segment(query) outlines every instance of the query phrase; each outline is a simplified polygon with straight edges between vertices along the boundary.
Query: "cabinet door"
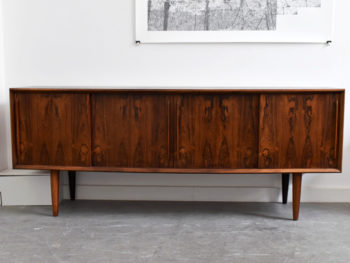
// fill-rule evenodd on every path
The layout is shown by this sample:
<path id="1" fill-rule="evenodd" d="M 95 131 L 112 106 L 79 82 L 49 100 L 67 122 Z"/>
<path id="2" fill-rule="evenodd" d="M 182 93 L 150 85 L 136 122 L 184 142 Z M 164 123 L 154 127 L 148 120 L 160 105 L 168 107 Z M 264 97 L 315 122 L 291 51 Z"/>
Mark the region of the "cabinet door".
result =
<path id="1" fill-rule="evenodd" d="M 259 97 L 255 95 L 229 95 L 219 94 L 213 95 L 185 94 L 177 97 L 176 101 L 177 115 L 177 136 L 175 145 L 176 149 L 176 157 L 175 166 L 178 168 L 258 168 L 258 123 Z"/>
<path id="2" fill-rule="evenodd" d="M 22 165 L 46 165 L 69 166 L 89 166 L 91 163 L 91 132 L 89 102 L 89 94 L 43 93 L 25 93 L 15 93 L 16 149 L 17 164 Z"/>
<path id="3" fill-rule="evenodd" d="M 170 99 L 168 96 L 160 94 L 132 94 L 110 93 L 112 94 L 94 94 L 92 97 L 92 109 L 93 131 L 92 143 L 93 145 L 93 165 L 105 167 L 120 167 L 163 168 L 172 167 L 173 164 L 171 160 L 170 147 L 169 117 Z"/>
<path id="4" fill-rule="evenodd" d="M 336 168 L 338 163 L 337 149 L 338 141 L 338 122 L 339 108 L 338 104 L 339 94 L 317 93 L 313 94 L 271 94 L 261 95 L 260 106 L 260 127 L 259 150 L 259 168 Z"/>

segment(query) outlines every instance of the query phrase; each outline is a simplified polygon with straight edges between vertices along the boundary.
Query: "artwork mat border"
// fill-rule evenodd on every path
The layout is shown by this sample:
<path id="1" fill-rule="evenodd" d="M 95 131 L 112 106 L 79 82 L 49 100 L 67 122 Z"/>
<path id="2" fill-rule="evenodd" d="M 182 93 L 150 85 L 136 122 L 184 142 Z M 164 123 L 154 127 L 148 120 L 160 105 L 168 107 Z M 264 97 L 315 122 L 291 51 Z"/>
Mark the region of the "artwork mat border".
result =
<path id="1" fill-rule="evenodd" d="M 327 18 L 327 21 L 323 20 L 321 22 L 325 25 L 324 33 L 319 32 L 319 35 L 310 35 L 310 32 L 298 32 L 254 31 L 148 31 L 147 4 L 147 0 L 135 0 L 135 41 L 137 44 L 146 43 L 226 43 L 299 43 L 322 44 L 328 44 L 332 43 L 333 37 L 333 23 L 335 0 L 322 0 L 322 6 L 326 6 L 322 10 Z M 306 11 L 307 7 L 303 9 Z M 282 15 L 278 17 L 281 19 Z"/>

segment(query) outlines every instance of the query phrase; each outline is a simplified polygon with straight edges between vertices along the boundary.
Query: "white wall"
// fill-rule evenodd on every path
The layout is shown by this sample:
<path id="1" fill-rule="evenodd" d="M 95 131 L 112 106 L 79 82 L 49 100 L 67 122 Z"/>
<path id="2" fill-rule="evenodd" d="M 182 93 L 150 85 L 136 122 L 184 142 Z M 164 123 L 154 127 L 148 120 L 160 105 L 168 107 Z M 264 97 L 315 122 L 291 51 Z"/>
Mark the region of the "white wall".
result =
<path id="1" fill-rule="evenodd" d="M 2 14 L 2 4 L 0 1 L 0 171 L 6 168 L 7 166 L 7 149 L 6 144 L 7 146 L 6 125 L 5 126 L 6 120 L 6 116 L 5 109 L 7 104 L 7 100 L 5 96 L 6 91 L 5 93 L 4 72 L 4 66 L 3 33 L 3 26 L 2 21 L 3 23 Z"/>
<path id="2" fill-rule="evenodd" d="M 142 45 L 138 47 L 134 43 L 134 0 L 2 0 L 4 12 L 5 68 L 6 85 L 5 92 L 10 87 L 34 85 L 65 86 L 131 86 L 164 87 L 180 86 L 205 87 L 323 87 L 346 88 L 350 87 L 350 36 L 348 26 L 350 22 L 350 0 L 336 0 L 334 42 L 331 46 L 302 44 L 196 44 Z M 223 200 L 258 201 L 277 201 L 279 197 L 280 176 L 262 175 L 205 175 L 119 174 L 115 175 L 94 173 L 78 176 L 78 198 L 123 199 Z M 346 112 L 344 147 L 344 173 L 340 174 L 306 175 L 304 181 L 303 201 L 350 201 L 350 146 L 349 123 L 350 109 L 347 103 Z M 10 137 L 7 138 L 9 154 Z M 42 184 L 47 184 L 43 177 Z M 67 197 L 67 186 L 64 193 Z M 45 200 L 50 201 L 46 194 Z"/>
<path id="3" fill-rule="evenodd" d="M 4 61 L 3 38 L 3 31 L 2 2 L 0 2 L 0 172 L 7 168 L 8 164 L 7 152 L 7 138 L 6 131 L 7 133 L 6 107 L 8 103 L 4 96 L 6 92 L 4 78 Z M 0 176 L 0 207 L 2 204 L 2 200 L 3 188 L 5 187 L 3 179 Z"/>

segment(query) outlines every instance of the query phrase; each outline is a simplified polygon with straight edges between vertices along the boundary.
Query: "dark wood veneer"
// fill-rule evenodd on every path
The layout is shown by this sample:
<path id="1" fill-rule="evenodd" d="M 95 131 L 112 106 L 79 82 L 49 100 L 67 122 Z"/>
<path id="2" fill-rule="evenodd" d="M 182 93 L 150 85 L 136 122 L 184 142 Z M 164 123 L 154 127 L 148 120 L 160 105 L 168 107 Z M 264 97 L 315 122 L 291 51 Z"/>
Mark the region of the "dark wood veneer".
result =
<path id="1" fill-rule="evenodd" d="M 93 166 L 106 167 L 173 167 L 170 151 L 171 143 L 169 132 L 170 129 L 169 124 L 170 97 L 166 95 L 152 94 L 141 94 L 135 95 L 121 94 L 96 94 L 92 96 L 92 137 L 93 155 L 92 153 Z"/>
<path id="2" fill-rule="evenodd" d="M 260 155 L 259 164 L 259 168 L 291 168 L 295 167 L 306 168 L 337 168 L 338 143 L 337 142 L 337 128 L 339 119 L 337 117 L 339 107 L 337 105 L 340 98 L 338 94 L 314 94 L 276 94 L 262 95 L 260 99 L 260 128 L 259 151 Z"/>
<path id="3" fill-rule="evenodd" d="M 342 166 L 342 149 L 344 110 L 344 90 L 329 89 L 313 90 L 276 90 L 164 90 L 158 89 L 146 90 L 104 89 L 19 88 L 10 90 L 13 163 L 14 168 L 23 169 L 40 169 L 51 170 L 53 213 L 58 214 L 58 189 L 59 171 L 70 171 L 71 199 L 75 198 L 75 171 L 159 172 L 189 173 L 283 173 L 283 203 L 287 202 L 289 174 L 293 173 L 293 219 L 298 220 L 302 173 L 341 172 Z"/>
<path id="4" fill-rule="evenodd" d="M 254 168 L 258 168 L 258 107 L 259 99 L 258 95 L 244 95 L 238 94 L 222 95 L 202 95 L 184 94 L 176 97 L 177 122 L 176 126 L 177 134 L 175 145 L 175 168 L 195 168 L 220 169 L 227 168 L 231 169 Z"/>
<path id="5" fill-rule="evenodd" d="M 15 143 L 17 162 L 24 165 L 45 165 L 78 166 L 91 166 L 91 154 L 90 156 L 91 142 L 90 99 L 89 94 L 41 94 L 33 93 L 31 94 L 15 93 L 15 104 L 16 118 L 15 122 L 16 130 L 16 145 Z"/>

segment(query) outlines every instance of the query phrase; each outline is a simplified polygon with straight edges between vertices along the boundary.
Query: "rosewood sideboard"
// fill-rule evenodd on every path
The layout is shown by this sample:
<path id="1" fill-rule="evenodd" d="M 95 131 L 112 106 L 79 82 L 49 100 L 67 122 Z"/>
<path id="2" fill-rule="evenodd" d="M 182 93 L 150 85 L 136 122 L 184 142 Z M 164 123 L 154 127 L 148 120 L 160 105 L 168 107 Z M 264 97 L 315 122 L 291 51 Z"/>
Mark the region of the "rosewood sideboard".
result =
<path id="1" fill-rule="evenodd" d="M 344 90 L 329 89 L 315 90 L 187 90 L 158 90 L 89 89 L 15 88 L 10 91 L 12 130 L 13 166 L 17 169 L 42 169 L 51 171 L 51 184 L 53 215 L 58 216 L 59 196 L 59 171 L 69 171 L 71 198 L 75 199 L 75 171 L 86 171 L 188 173 L 197 173 L 282 174 L 283 203 L 287 202 L 289 175 L 293 175 L 293 219 L 297 221 L 299 214 L 302 173 L 339 173 L 342 168 L 342 149 L 344 106 Z"/>

